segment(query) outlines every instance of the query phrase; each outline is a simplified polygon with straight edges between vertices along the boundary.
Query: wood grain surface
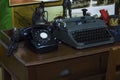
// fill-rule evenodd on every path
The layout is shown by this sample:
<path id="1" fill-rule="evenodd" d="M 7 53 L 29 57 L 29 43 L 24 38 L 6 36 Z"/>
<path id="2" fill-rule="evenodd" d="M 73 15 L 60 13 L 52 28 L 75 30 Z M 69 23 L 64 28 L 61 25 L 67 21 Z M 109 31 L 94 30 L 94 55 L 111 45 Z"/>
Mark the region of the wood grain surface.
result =
<path id="1" fill-rule="evenodd" d="M 31 0 L 9 0 L 9 2 L 11 6 L 15 5 L 26 4 L 38 2 L 39 1 Z"/>
<path id="2" fill-rule="evenodd" d="M 56 5 L 54 4 L 59 5 L 60 5 L 62 1 L 63 0 L 9 0 L 9 5 L 12 6 L 20 5 L 29 4 L 40 3 L 41 1 L 45 2 L 49 2 L 47 3 L 52 2 L 52 3 L 46 5 Z"/>

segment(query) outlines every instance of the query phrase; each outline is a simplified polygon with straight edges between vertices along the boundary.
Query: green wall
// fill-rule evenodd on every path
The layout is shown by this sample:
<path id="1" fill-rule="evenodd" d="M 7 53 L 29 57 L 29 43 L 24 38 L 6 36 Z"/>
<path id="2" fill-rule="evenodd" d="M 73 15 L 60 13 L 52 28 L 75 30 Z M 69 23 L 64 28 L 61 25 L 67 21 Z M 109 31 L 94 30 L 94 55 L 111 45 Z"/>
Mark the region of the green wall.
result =
<path id="1" fill-rule="evenodd" d="M 9 7 L 9 0 L 0 0 L 0 30 L 3 30 L 12 28 L 12 9 L 13 8 Z"/>

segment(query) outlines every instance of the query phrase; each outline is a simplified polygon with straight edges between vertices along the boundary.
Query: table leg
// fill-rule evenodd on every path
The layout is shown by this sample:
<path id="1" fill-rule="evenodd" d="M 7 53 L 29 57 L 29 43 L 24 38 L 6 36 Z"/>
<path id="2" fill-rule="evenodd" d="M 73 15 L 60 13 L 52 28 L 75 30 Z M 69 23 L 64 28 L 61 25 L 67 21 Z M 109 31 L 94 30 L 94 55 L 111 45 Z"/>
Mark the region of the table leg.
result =
<path id="1" fill-rule="evenodd" d="M 10 75 L 3 67 L 2 70 L 2 80 L 12 80 Z"/>

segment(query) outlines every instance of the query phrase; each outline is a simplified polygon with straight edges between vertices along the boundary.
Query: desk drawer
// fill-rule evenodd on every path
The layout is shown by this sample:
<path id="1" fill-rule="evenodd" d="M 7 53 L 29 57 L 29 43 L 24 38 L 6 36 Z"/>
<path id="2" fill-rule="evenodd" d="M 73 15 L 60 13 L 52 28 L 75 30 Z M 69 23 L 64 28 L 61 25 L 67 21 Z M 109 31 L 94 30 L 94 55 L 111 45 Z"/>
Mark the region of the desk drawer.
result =
<path id="1" fill-rule="evenodd" d="M 29 75 L 33 76 L 33 79 L 32 78 L 27 80 L 31 80 L 76 80 L 80 78 L 80 77 L 84 77 L 89 75 L 94 74 L 98 72 L 99 72 L 100 68 L 99 70 L 99 56 L 98 56 L 94 55 L 96 56 L 91 56 L 76 58 L 70 59 L 59 61 L 54 62 L 40 65 L 38 66 L 30 67 L 31 72 L 30 70 Z"/>

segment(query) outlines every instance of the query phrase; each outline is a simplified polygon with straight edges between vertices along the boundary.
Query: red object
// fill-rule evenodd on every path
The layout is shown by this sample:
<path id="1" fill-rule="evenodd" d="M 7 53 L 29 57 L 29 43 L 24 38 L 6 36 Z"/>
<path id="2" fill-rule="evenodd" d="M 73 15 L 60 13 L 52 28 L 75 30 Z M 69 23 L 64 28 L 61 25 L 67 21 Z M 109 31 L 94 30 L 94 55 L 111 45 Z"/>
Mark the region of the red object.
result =
<path id="1" fill-rule="evenodd" d="M 104 20 L 107 25 L 108 25 L 108 20 L 109 20 L 107 11 L 105 9 L 101 9 L 100 11 L 102 19 Z"/>

